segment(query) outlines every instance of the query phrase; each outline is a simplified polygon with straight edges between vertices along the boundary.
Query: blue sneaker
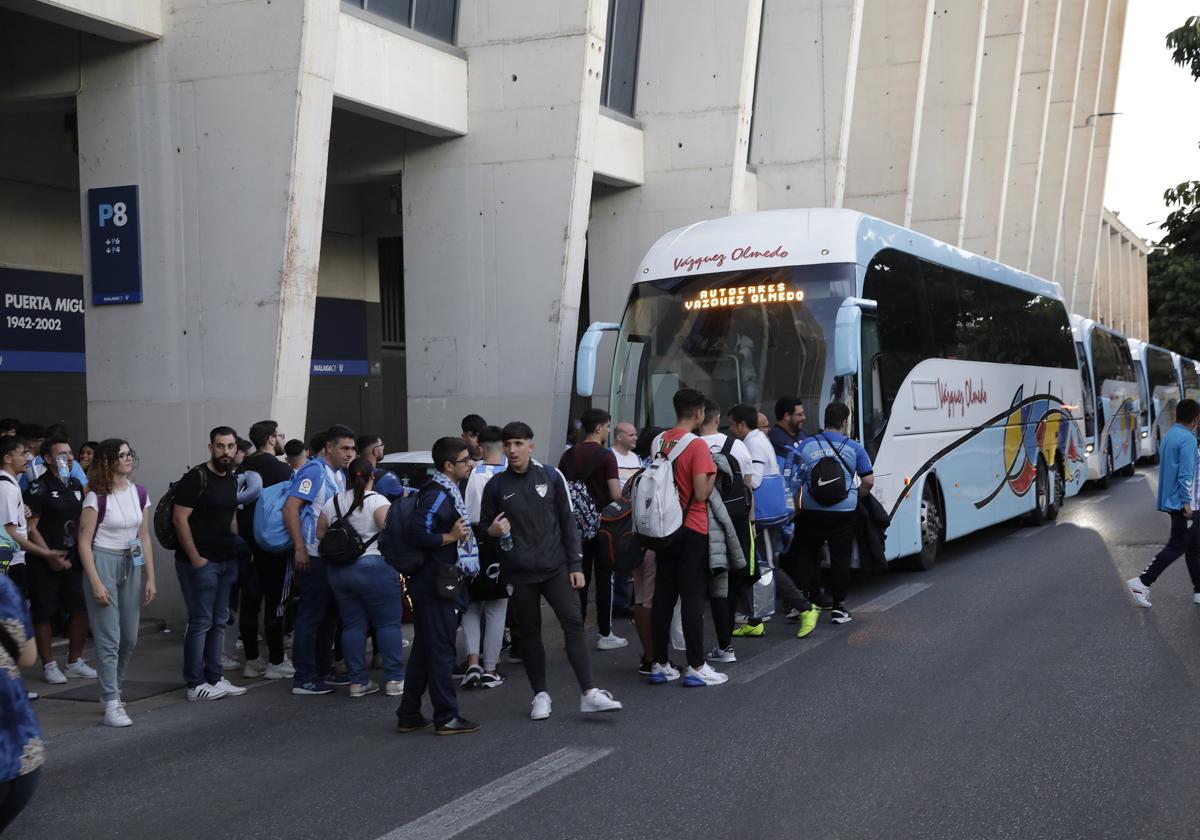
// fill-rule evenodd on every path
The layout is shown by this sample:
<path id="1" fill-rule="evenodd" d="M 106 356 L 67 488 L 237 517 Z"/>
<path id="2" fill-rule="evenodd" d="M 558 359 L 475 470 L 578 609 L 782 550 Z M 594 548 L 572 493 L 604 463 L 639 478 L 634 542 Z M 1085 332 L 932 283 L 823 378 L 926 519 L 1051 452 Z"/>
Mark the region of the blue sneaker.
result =
<path id="1" fill-rule="evenodd" d="M 334 688 L 322 681 L 318 680 L 309 680 L 311 681 L 298 682 L 294 683 L 292 690 L 293 695 L 323 695 L 333 693 Z"/>
<path id="2" fill-rule="evenodd" d="M 654 684 L 664 684 L 670 681 L 678 680 L 680 677 L 680 672 L 669 663 L 665 665 L 658 663 L 654 663 L 648 678 L 649 683 Z"/>

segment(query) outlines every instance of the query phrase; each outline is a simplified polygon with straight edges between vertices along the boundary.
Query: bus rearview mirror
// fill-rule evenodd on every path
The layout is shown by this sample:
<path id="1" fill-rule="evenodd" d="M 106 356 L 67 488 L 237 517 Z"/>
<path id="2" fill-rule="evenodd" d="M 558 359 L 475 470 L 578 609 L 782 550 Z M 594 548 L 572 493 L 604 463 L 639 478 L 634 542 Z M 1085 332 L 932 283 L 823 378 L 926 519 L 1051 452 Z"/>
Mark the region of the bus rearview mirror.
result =
<path id="1" fill-rule="evenodd" d="M 834 342 L 834 376 L 857 375 L 860 366 L 861 326 L 863 309 L 874 310 L 877 305 L 875 301 L 848 297 L 840 306 L 836 315 Z"/>
<path id="2" fill-rule="evenodd" d="M 577 355 L 576 366 L 576 390 L 578 395 L 582 397 L 592 397 L 594 388 L 597 357 L 597 350 L 604 333 L 620 330 L 620 324 L 608 322 L 594 322 L 588 328 L 581 339 Z"/>

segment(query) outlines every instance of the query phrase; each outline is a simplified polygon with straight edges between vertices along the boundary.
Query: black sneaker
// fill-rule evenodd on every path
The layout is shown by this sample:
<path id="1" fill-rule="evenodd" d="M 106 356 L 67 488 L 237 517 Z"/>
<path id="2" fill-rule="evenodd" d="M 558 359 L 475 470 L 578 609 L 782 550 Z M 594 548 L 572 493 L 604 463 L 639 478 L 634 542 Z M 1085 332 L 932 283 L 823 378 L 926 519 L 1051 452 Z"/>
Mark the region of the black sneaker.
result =
<path id="1" fill-rule="evenodd" d="M 644 676 L 648 676 L 652 673 L 653 663 L 642 658 L 638 667 L 638 673 Z"/>
<path id="2" fill-rule="evenodd" d="M 464 690 L 478 687 L 483 675 L 483 669 L 477 665 L 473 665 L 468 667 L 461 680 L 461 686 Z"/>
<path id="3" fill-rule="evenodd" d="M 479 724 L 460 717 L 456 717 L 445 723 L 435 725 L 435 734 L 440 736 L 445 735 L 468 734 L 478 732 L 480 728 Z"/>
<path id="4" fill-rule="evenodd" d="M 433 721 L 423 717 L 408 719 L 398 719 L 397 728 L 399 733 L 406 734 L 422 730 L 427 728 L 433 725 Z"/>
<path id="5" fill-rule="evenodd" d="M 842 605 L 836 605 L 830 612 L 830 619 L 833 624 L 845 624 L 852 621 L 852 617 L 848 610 Z"/>
<path id="6" fill-rule="evenodd" d="M 483 673 L 478 680 L 478 687 L 482 689 L 490 689 L 502 686 L 506 679 L 498 670 L 497 672 Z"/>

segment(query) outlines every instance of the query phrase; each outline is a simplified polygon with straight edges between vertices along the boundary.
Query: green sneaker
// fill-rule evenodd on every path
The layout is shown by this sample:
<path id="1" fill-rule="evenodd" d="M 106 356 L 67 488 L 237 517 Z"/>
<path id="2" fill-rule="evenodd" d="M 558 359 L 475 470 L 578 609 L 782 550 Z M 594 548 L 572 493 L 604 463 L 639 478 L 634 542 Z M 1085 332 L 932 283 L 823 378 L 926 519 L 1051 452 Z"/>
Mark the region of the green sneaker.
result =
<path id="1" fill-rule="evenodd" d="M 760 622 L 759 624 L 744 624 L 735 628 L 731 634 L 735 637 L 762 637 L 765 633 L 765 626 Z"/>
<path id="2" fill-rule="evenodd" d="M 797 634 L 797 638 L 803 638 L 810 634 L 816 627 L 820 614 L 819 608 L 813 605 L 806 611 L 800 614 L 800 625 Z"/>

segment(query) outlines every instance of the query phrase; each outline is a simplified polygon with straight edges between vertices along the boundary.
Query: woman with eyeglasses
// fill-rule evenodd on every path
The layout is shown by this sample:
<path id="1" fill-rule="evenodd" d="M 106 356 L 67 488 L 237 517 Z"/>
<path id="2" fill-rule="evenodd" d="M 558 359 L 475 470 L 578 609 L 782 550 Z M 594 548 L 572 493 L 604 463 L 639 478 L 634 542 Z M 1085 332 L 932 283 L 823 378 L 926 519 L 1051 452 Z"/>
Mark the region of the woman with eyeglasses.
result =
<path id="1" fill-rule="evenodd" d="M 106 725 L 123 728 L 132 724 L 121 700 L 120 691 L 128 663 L 137 641 L 141 607 L 152 602 L 157 592 L 149 529 L 151 501 L 145 488 L 130 481 L 137 464 L 136 454 L 125 440 L 108 439 L 98 443 L 89 474 L 89 491 L 84 500 L 80 524 L 79 552 L 85 575 L 86 602 L 95 648 L 95 655 Z"/>

